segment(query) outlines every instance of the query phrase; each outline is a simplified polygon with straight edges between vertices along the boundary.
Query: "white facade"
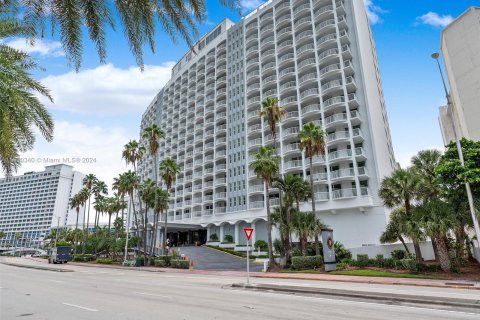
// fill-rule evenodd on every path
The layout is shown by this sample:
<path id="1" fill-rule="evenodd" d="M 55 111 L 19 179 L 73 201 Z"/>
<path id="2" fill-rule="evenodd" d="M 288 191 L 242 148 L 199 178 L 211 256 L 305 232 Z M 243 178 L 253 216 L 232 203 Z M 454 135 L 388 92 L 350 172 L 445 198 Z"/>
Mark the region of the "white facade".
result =
<path id="1" fill-rule="evenodd" d="M 480 53 L 480 7 L 471 7 L 442 31 L 441 38 L 441 49 L 450 86 L 450 91 L 452 102 L 454 106 L 453 113 L 459 137 L 465 137 L 472 140 L 480 141 Z M 453 132 L 451 120 L 451 116 L 445 117 L 446 110 L 440 110 L 440 121 L 444 143 L 447 144 L 455 138 L 449 131 Z"/>
<path id="2" fill-rule="evenodd" d="M 267 124 L 259 118 L 261 103 L 267 97 L 277 97 L 287 114 L 277 128 L 278 151 L 282 158 L 281 172 L 300 175 L 309 180 L 309 161 L 298 149 L 298 132 L 304 123 L 313 122 L 320 124 L 326 133 L 325 156 L 314 158 L 314 170 L 316 209 L 319 217 L 335 231 L 335 238 L 350 248 L 378 244 L 380 234 L 387 224 L 388 214 L 377 194 L 381 179 L 393 171 L 395 164 L 374 42 L 362 1 L 302 0 L 274 0 L 266 3 L 236 24 L 226 19 L 196 44 L 194 52 L 190 51 L 174 66 L 171 79 L 154 99 L 143 116 L 141 130 L 155 122 L 165 131 L 166 139 L 160 141 L 159 161 L 171 157 L 179 163 L 181 170 L 171 194 L 168 220 L 176 226 L 207 227 L 207 236 L 215 232 L 222 242 L 226 234 L 232 235 L 236 244 L 241 245 L 245 243 L 241 228 L 249 226 L 256 228 L 255 239 L 266 240 L 266 225 L 265 192 L 263 184 L 248 167 L 260 145 L 273 145 L 273 139 Z M 153 159 L 146 155 L 138 169 L 142 179 L 153 178 Z M 279 192 L 273 188 L 269 200 L 272 207 L 279 204 Z M 311 210 L 311 203 L 303 203 L 301 210 Z"/>
<path id="3" fill-rule="evenodd" d="M 75 225 L 77 217 L 76 210 L 69 208 L 69 199 L 81 189 L 84 174 L 74 171 L 72 167 L 68 165 L 59 164 L 45 167 L 45 171 L 35 172 L 28 172 L 21 176 L 16 176 L 9 179 L 0 179 L 0 229 L 5 233 L 5 237 L 0 240 L 0 248 L 8 244 L 13 245 L 26 245 L 35 244 L 49 233 L 51 228 L 57 228 L 57 223 L 61 228 L 70 225 Z M 83 220 L 83 206 L 79 215 L 79 225 Z M 15 237 L 18 232 L 21 236 L 20 240 L 16 242 Z"/>

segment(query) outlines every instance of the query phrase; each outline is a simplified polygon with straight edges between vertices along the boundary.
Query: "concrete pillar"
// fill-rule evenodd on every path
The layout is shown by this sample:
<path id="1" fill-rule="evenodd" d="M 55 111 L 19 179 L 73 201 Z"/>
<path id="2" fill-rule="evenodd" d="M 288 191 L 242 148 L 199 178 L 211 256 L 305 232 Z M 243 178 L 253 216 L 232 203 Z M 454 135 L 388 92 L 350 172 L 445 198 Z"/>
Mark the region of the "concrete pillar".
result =
<path id="1" fill-rule="evenodd" d="M 211 227 L 207 227 L 207 242 L 210 241 Z"/>
<path id="2" fill-rule="evenodd" d="M 226 225 L 220 225 L 219 230 L 220 230 L 219 233 L 219 240 L 220 242 L 224 241 L 224 226 Z"/>
<path id="3" fill-rule="evenodd" d="M 251 224 L 251 228 L 255 229 L 254 230 L 250 241 L 251 246 L 254 248 L 254 246 L 256 239 L 256 233 L 257 231 L 255 227 L 255 223 L 253 221 Z"/>
<path id="4" fill-rule="evenodd" d="M 235 223 L 234 228 L 234 236 L 235 240 L 234 238 L 235 245 L 239 245 L 239 237 L 240 233 L 239 231 L 240 227 L 240 223 Z"/>

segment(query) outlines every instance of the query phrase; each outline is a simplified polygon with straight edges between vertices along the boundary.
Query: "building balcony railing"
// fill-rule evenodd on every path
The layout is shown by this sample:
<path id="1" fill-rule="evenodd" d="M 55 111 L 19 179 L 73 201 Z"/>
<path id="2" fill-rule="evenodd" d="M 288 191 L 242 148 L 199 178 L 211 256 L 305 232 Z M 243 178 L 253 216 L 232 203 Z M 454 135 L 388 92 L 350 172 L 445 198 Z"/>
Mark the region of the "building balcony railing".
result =
<path id="1" fill-rule="evenodd" d="M 251 201 L 249 204 L 249 208 L 251 209 L 255 209 L 264 208 L 265 206 L 265 202 L 263 201 Z"/>
<path id="2" fill-rule="evenodd" d="M 330 177 L 332 180 L 337 179 L 349 177 L 354 177 L 355 175 L 354 169 L 352 168 L 347 168 L 349 169 L 344 169 L 333 171 L 330 172 Z"/>

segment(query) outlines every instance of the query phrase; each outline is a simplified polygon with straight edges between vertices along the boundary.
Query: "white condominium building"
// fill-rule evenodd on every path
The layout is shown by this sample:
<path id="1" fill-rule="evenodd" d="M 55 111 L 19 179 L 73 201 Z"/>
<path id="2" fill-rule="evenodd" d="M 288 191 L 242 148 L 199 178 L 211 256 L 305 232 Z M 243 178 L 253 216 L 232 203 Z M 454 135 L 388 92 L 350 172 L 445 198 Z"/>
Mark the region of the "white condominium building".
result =
<path id="1" fill-rule="evenodd" d="M 236 23 L 225 20 L 202 38 L 173 68 L 171 79 L 158 94 L 143 116 L 141 130 L 155 122 L 165 131 L 166 138 L 161 140 L 158 161 L 171 157 L 177 161 L 182 170 L 171 193 L 168 230 L 174 243 L 205 242 L 213 232 L 222 242 L 228 234 L 240 249 L 245 243 L 241 228 L 255 227 L 254 240 L 266 240 L 266 200 L 273 206 L 279 205 L 279 192 L 274 188 L 267 199 L 263 183 L 248 167 L 261 145 L 273 146 L 273 137 L 266 122 L 260 118 L 261 102 L 268 97 L 276 97 L 286 113 L 278 126 L 277 140 L 282 173 L 290 173 L 308 178 L 313 174 L 317 215 L 334 230 L 336 239 L 350 248 L 377 244 L 388 219 L 388 214 L 377 194 L 381 178 L 390 174 L 396 165 L 393 152 L 374 42 L 362 0 L 274 0 L 266 3 Z M 326 133 L 325 155 L 314 158 L 313 173 L 309 170 L 309 161 L 299 149 L 298 133 L 307 122 L 318 123 Z M 142 178 L 153 178 L 153 159 L 146 154 L 138 170 Z M 301 210 L 311 210 L 311 202 L 302 204 Z"/>
<path id="2" fill-rule="evenodd" d="M 68 225 L 75 225 L 77 217 L 76 210 L 69 208 L 69 199 L 81 189 L 84 174 L 74 171 L 72 166 L 62 164 L 46 166 L 44 171 L 36 172 L 28 172 L 21 176 L 16 176 L 9 179 L 0 179 L 0 230 L 6 234 L 0 241 L 0 247 L 4 249 L 7 245 L 14 246 L 24 246 L 35 245 L 47 235 L 51 228 L 64 227 Z M 83 206 L 79 216 L 79 223 L 83 223 Z M 15 239 L 18 233 L 19 238 Z"/>
<path id="3" fill-rule="evenodd" d="M 480 7 L 471 7 L 443 30 L 441 34 L 441 49 L 450 86 L 450 93 L 453 106 L 453 110 L 449 110 L 446 106 L 440 108 L 440 114 L 439 119 L 444 143 L 447 144 L 454 139 L 454 134 L 451 120 L 453 115 L 455 122 L 458 136 L 477 141 L 480 140 L 480 51 Z"/>

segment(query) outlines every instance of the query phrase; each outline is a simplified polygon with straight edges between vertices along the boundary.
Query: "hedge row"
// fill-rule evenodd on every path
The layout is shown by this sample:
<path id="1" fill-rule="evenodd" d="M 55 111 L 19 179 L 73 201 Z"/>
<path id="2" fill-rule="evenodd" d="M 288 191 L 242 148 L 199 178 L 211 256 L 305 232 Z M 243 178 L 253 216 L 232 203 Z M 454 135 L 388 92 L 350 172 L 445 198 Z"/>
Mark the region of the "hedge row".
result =
<path id="1" fill-rule="evenodd" d="M 348 265 L 351 266 L 363 268 L 364 267 L 374 267 L 392 269 L 407 270 L 413 273 L 422 272 L 437 272 L 441 270 L 440 266 L 437 264 L 427 264 L 415 260 L 410 258 L 404 259 L 387 258 L 383 258 L 383 255 L 377 255 L 376 259 L 371 259 L 365 254 L 357 254 L 357 260 L 344 259 L 339 267 Z"/>
<path id="2" fill-rule="evenodd" d="M 101 264 L 112 264 L 113 262 L 113 260 L 109 258 L 98 258 L 97 260 L 96 258 L 96 263 Z"/>
<path id="3" fill-rule="evenodd" d="M 172 259 L 170 262 L 170 263 L 173 268 L 184 269 L 189 269 L 190 267 L 190 261 L 186 260 Z"/>
<path id="4" fill-rule="evenodd" d="M 72 261 L 77 262 L 87 262 L 95 260 L 95 256 L 92 254 L 76 254 L 72 255 Z"/>
<path id="5" fill-rule="evenodd" d="M 241 257 L 246 258 L 246 254 L 245 252 L 241 252 L 226 248 L 217 247 L 215 246 L 207 245 L 207 247 L 224 252 L 237 256 Z M 257 258 L 252 255 L 251 256 L 250 254 L 249 259 L 255 260 L 253 259 Z"/>
<path id="6" fill-rule="evenodd" d="M 292 257 L 292 268 L 298 270 L 317 269 L 322 267 L 323 265 L 323 257 L 320 255 L 316 256 L 300 256 Z"/>

